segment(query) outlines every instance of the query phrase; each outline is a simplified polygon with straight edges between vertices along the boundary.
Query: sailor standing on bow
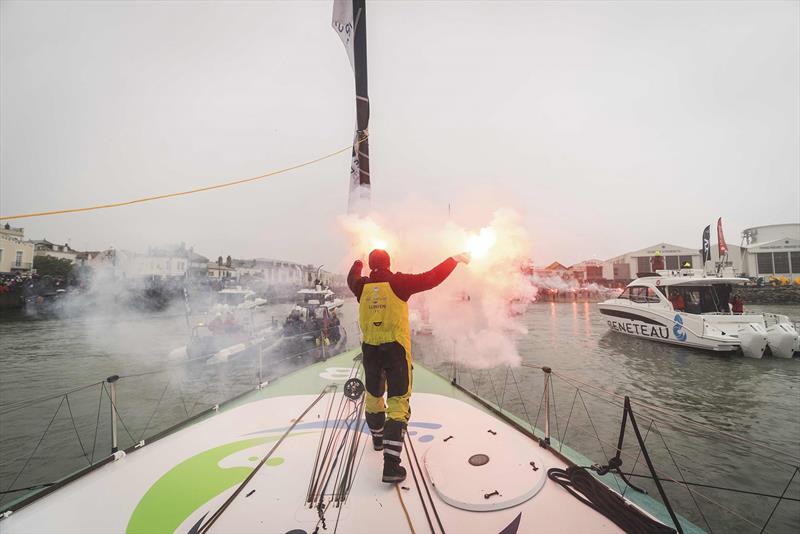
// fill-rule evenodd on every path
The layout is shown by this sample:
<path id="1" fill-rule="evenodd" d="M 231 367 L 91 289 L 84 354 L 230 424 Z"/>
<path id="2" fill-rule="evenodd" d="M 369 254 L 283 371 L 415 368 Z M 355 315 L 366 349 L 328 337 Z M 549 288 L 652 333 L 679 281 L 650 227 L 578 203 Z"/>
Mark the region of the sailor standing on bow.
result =
<path id="1" fill-rule="evenodd" d="M 447 259 L 429 271 L 421 274 L 394 273 L 390 271 L 390 256 L 385 250 L 376 249 L 370 252 L 368 260 L 371 272 L 368 277 L 362 276 L 363 263 L 359 260 L 355 261 L 348 275 L 348 285 L 359 301 L 359 322 L 363 338 L 362 349 L 366 391 L 365 410 L 367 423 L 372 433 L 374 449 L 384 451 L 383 482 L 396 483 L 405 480 L 406 471 L 400 464 L 404 435 L 410 414 L 409 400 L 412 388 L 412 363 L 410 331 L 407 302 L 411 295 L 434 288 L 445 280 L 452 272 L 458 263 L 468 263 L 470 258 L 467 252 Z M 384 404 L 384 393 L 388 393 L 388 399 Z"/>

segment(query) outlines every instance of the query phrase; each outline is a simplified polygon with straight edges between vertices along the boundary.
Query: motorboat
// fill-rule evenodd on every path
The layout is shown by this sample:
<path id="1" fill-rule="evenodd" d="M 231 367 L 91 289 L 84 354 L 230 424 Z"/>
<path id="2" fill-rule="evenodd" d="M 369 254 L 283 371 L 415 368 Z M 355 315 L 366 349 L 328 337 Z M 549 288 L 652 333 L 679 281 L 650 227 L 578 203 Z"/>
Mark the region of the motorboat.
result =
<path id="1" fill-rule="evenodd" d="M 749 281 L 743 278 L 707 275 L 702 270 L 685 269 L 678 271 L 660 271 L 644 274 L 629 284 L 622 293 L 599 304 L 600 313 L 604 315 L 608 326 L 612 331 L 652 340 L 714 351 L 731 352 L 740 350 L 745 357 L 762 358 L 767 350 L 775 357 L 791 358 L 800 352 L 800 336 L 787 316 L 773 313 L 733 312 L 729 301 L 735 292 L 735 287 Z"/>

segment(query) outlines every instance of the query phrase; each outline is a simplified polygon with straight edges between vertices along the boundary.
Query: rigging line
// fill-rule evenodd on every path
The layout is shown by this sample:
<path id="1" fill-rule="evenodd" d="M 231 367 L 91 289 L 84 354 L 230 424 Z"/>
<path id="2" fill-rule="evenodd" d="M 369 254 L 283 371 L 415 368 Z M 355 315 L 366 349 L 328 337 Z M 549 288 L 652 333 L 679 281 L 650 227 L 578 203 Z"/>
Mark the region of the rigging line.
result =
<path id="1" fill-rule="evenodd" d="M 146 434 L 146 432 L 153 418 L 157 412 L 159 407 L 170 384 L 170 380 L 168 380 L 156 405 L 142 432 L 139 441 L 143 440 Z"/>
<path id="2" fill-rule="evenodd" d="M 312 502 L 311 495 L 312 485 L 315 479 L 319 463 L 322 444 L 324 442 L 330 420 L 330 415 L 335 397 L 335 395 L 331 395 L 331 398 L 326 416 L 325 422 L 318 445 L 317 451 L 315 457 L 315 461 L 307 491 L 306 502 Z"/>
<path id="3" fill-rule="evenodd" d="M 548 378 L 550 381 L 550 390 L 552 394 L 553 402 L 553 409 L 555 422 L 556 426 L 556 430 L 558 437 L 559 441 L 563 443 L 563 439 L 561 437 L 559 426 L 559 422 L 557 414 L 557 406 L 555 394 L 555 387 L 551 376 L 549 374 Z"/>
<path id="4" fill-rule="evenodd" d="M 495 386 L 492 377 L 491 373 L 491 369 L 487 369 L 487 374 L 495 399 L 496 405 L 499 406 L 499 400 Z"/>
<path id="5" fill-rule="evenodd" d="M 291 171 L 314 164 L 352 149 L 353 144 L 314 159 L 290 166 L 274 170 L 258 176 L 233 180 L 221 183 L 200 187 L 178 192 L 148 196 L 130 200 L 83 207 L 18 214 L 7 216 L 0 216 L 0 220 L 6 220 L 30 218 L 81 212 L 120 207 L 182 196 L 239 185 L 264 179 L 273 176 Z M 362 142 L 368 137 L 367 133 L 357 142 Z"/>
<path id="6" fill-rule="evenodd" d="M 408 437 L 408 442 L 410 446 L 418 469 L 429 501 L 434 515 L 442 534 L 445 534 L 445 530 L 443 526 L 434 502 L 430 493 L 424 473 L 418 459 L 412 438 Z"/>
<path id="7" fill-rule="evenodd" d="M 500 403 L 499 407 L 502 412 L 502 406 L 504 401 L 506 389 L 507 389 L 507 381 L 509 373 L 510 367 L 509 365 L 506 370 L 506 374 L 504 380 L 500 402 Z"/>
<path id="8" fill-rule="evenodd" d="M 59 393 L 28 400 L 17 401 L 0 406 L 0 415 L 5 415 L 10 412 L 15 411 L 21 408 L 29 406 L 50 400 L 56 399 L 65 395 L 81 391 L 103 383 L 105 381 L 96 381 L 98 382 L 78 387 Z"/>
<path id="9" fill-rule="evenodd" d="M 796 467 L 792 475 L 784 489 L 780 497 L 771 511 L 770 514 L 760 532 L 761 533 L 765 532 L 768 525 L 772 517 L 778 506 L 783 499 L 786 492 L 790 486 L 796 475 L 798 471 Z"/>
<path id="10" fill-rule="evenodd" d="M 177 384 L 179 396 L 181 400 L 186 416 L 189 417 L 189 412 L 187 408 L 182 388 L 180 383 Z"/>
<path id="11" fill-rule="evenodd" d="M 337 411 L 335 419 L 336 423 L 335 429 L 332 429 L 331 434 L 328 440 L 324 454 L 321 462 L 317 480 L 314 481 L 311 503 L 313 509 L 313 503 L 317 500 L 318 494 L 321 500 L 322 495 L 317 493 L 318 488 L 322 492 L 320 484 L 328 475 L 329 461 L 333 462 L 333 443 L 338 440 L 338 436 L 341 434 L 342 428 L 340 425 L 344 411 L 343 406 L 344 396 L 342 393 Z"/>
<path id="12" fill-rule="evenodd" d="M 290 426 L 245 479 L 236 489 L 233 493 L 207 521 L 198 530 L 198 534 L 205 534 L 209 529 L 236 498 L 262 467 L 298 423 L 323 397 L 333 386 L 329 385 L 324 387 L 320 393 L 294 422 Z"/>
<path id="13" fill-rule="evenodd" d="M 710 434 L 702 434 L 695 430 L 689 430 L 678 425 L 678 423 L 664 419 L 660 419 L 644 413 L 640 411 L 633 410 L 636 415 L 646 418 L 652 421 L 656 421 L 678 431 L 697 436 L 711 437 L 711 435 L 716 434 L 731 438 L 733 442 L 728 442 L 730 445 L 742 447 L 745 443 L 752 446 L 763 448 L 787 457 L 794 459 L 795 457 L 790 453 L 778 450 L 762 444 L 715 428 L 693 420 L 689 418 L 685 418 L 688 422 L 693 423 L 710 432 Z M 766 455 L 755 450 L 745 449 L 747 453 L 793 468 L 800 467 L 787 461 L 777 459 L 773 456 Z M 598 399 L 618 407 L 622 406 L 591 391 L 583 390 L 583 392 Z M 680 416 L 678 414 L 663 410 L 654 409 L 654 410 L 669 416 Z M 562 375 L 557 375 L 575 387 L 575 383 L 571 383 L 571 379 Z M 598 389 L 603 392 L 607 392 L 600 388 L 589 386 L 593 389 Z M 653 409 L 651 405 L 646 408 Z M 578 381 L 575 381 L 580 384 L 584 384 Z"/>
<path id="14" fill-rule="evenodd" d="M 342 451 L 347 441 L 347 437 L 349 434 L 351 427 L 352 421 L 349 422 L 345 434 L 342 441 L 335 454 L 332 456 L 333 462 L 327 477 L 325 483 L 320 490 L 317 508 L 318 510 L 322 510 L 323 504 L 325 497 L 325 492 L 333 475 L 333 471 L 339 463 L 339 459 Z M 331 495 L 325 509 L 333 502 L 333 495 Z M 347 421 L 355 414 L 355 410 L 347 416 Z"/>
<path id="15" fill-rule="evenodd" d="M 119 418 L 120 422 L 131 440 L 132 444 L 135 444 L 136 442 L 133 437 L 118 410 L 115 402 L 113 402 L 107 389 L 106 388 L 106 393 L 108 397 L 111 404 L 112 410 L 115 415 Z"/>
<path id="16" fill-rule="evenodd" d="M 609 456 L 607 454 L 603 445 L 603 442 L 600 438 L 587 407 L 584 399 L 583 398 L 582 394 L 578 388 L 575 389 L 580 397 L 586 413 L 593 430 L 595 436 L 599 444 L 604 457 L 604 460 L 608 460 Z M 612 478 L 615 482 L 617 486 L 619 492 L 624 496 L 624 492 L 616 476 L 612 476 Z M 641 449 L 640 447 L 639 453 L 641 453 Z M 619 452 L 622 454 L 622 451 Z M 638 456 L 637 459 L 638 462 Z"/>
<path id="17" fill-rule="evenodd" d="M 564 443 L 567 433 L 569 425 L 575 404 L 576 400 L 577 400 L 578 390 L 576 389 L 571 406 L 566 425 L 565 424 L 564 440 L 560 441 L 559 452 L 562 451 Z"/>
<path id="18" fill-rule="evenodd" d="M 758 492 L 708 484 L 706 484 L 695 482 L 679 482 L 668 478 L 661 481 L 664 481 L 684 485 L 713 489 L 734 493 L 764 497 L 775 499 L 779 499 L 795 502 L 800 502 L 800 498 L 781 496 L 781 495 Z M 652 476 L 630 472 L 623 472 L 624 476 L 628 476 L 652 480 Z"/>
<path id="19" fill-rule="evenodd" d="M 679 475 L 684 486 L 688 489 L 685 478 L 680 467 L 677 463 L 663 435 L 656 426 L 655 432 L 660 438 L 674 465 Z M 689 492 L 692 499 L 700 515 L 704 521 L 710 533 L 713 534 L 713 530 L 701 508 L 697 502 L 693 494 Z"/>
<path id="20" fill-rule="evenodd" d="M 419 483 L 417 478 L 416 471 L 409 452 L 409 447 L 404 447 L 408 461 L 409 468 L 412 474 L 419 498 L 422 505 L 425 516 L 430 529 L 431 534 L 436 534 L 432 523 L 430 517 L 424 498 L 421 491 Z"/>
<path id="21" fill-rule="evenodd" d="M 416 534 L 415 530 L 412 523 L 410 516 L 406 507 L 401 493 L 399 488 L 399 484 L 395 484 L 394 486 L 399 500 L 404 514 L 409 527 L 412 534 Z"/>
<path id="22" fill-rule="evenodd" d="M 546 389 L 543 389 L 543 391 L 542 396 L 541 396 L 536 418 L 534 422 L 534 428 L 537 424 L 538 426 L 538 421 L 544 402 L 546 391 Z"/>
<path id="23" fill-rule="evenodd" d="M 357 463 L 350 480 L 347 492 L 347 496 L 344 501 L 346 502 L 352 489 L 353 484 L 358 471 L 360 468 L 360 466 L 367 448 L 368 439 L 365 439 L 364 443 L 361 447 L 361 453 L 359 457 L 358 463 Z M 365 420 L 362 425 L 361 429 L 359 430 L 362 434 L 367 424 Z"/>
<path id="24" fill-rule="evenodd" d="M 84 447 L 83 448 L 82 440 L 78 431 L 73 413 L 71 409 L 71 405 L 70 403 L 68 394 L 66 394 L 65 397 L 71 421 L 80 445 L 83 455 L 87 460 L 91 466 L 91 461 L 89 461 L 88 455 Z"/>
<path id="25" fill-rule="evenodd" d="M 673 412 L 653 405 L 634 397 L 629 398 L 636 401 L 637 405 L 654 412 L 673 417 L 678 417 L 688 422 L 715 433 L 723 435 L 736 441 L 744 442 L 770 451 L 792 459 L 800 461 L 800 457 L 788 452 L 773 448 L 762 443 L 717 429 L 710 425 L 703 423 L 678 412 Z M 553 373 L 568 382 L 575 383 L 601 392 L 613 397 L 625 399 L 624 397 L 601 388 L 553 371 Z M 775 460 L 795 468 L 800 466 L 783 461 Z M 658 421 L 673 426 L 676 424 L 663 420 Z M 764 456 L 762 457 L 774 459 L 772 457 Z M 653 418 L 652 416 L 644 416 L 646 417 Z M 603 398 L 597 395 L 598 398 Z"/>
<path id="26" fill-rule="evenodd" d="M 651 420 L 647 430 L 643 439 L 643 443 L 645 443 L 653 426 L 654 422 L 651 418 Z M 641 447 L 637 453 L 636 459 L 631 470 L 633 472 L 638 464 L 639 459 L 641 455 Z M 622 491 L 623 497 L 629 486 L 627 485 Z"/>
<path id="27" fill-rule="evenodd" d="M 321 474 L 320 483 L 323 479 L 325 482 L 319 489 L 319 493 L 315 494 L 315 501 L 318 496 L 318 503 L 317 508 L 321 507 L 325 497 L 325 492 L 332 477 L 334 469 L 339 465 L 338 460 L 350 430 L 352 422 L 351 419 L 356 411 L 352 411 L 343 419 L 337 418 L 337 426 L 339 421 L 343 421 L 345 426 L 338 429 L 336 434 L 332 436 L 329 444 L 333 452 L 334 442 L 340 443 L 336 451 L 331 453 L 328 459 L 330 463 L 325 468 Z M 341 441 L 338 437 L 345 431 Z"/>
<path id="28" fill-rule="evenodd" d="M 96 426 L 93 441 L 93 445 L 91 459 L 91 463 L 93 464 L 94 455 L 96 447 L 99 427 L 100 413 L 102 404 L 102 400 L 103 396 L 102 394 L 105 387 L 105 382 L 102 381 L 100 390 L 97 413 Z"/>
<path id="29" fill-rule="evenodd" d="M 11 488 L 17 481 L 37 451 L 43 440 L 50 428 L 60 410 L 63 404 L 64 400 L 62 397 L 62 399 L 53 415 L 44 432 L 37 443 L 32 452 L 16 476 L 5 490 L 7 493 Z"/>
<path id="30" fill-rule="evenodd" d="M 535 429 L 532 423 L 531 423 L 529 415 L 526 407 L 525 402 L 518 385 L 513 368 L 511 374 L 513 380 L 520 400 L 526 417 L 526 419 L 529 424 L 531 431 L 531 433 L 535 433 Z"/>

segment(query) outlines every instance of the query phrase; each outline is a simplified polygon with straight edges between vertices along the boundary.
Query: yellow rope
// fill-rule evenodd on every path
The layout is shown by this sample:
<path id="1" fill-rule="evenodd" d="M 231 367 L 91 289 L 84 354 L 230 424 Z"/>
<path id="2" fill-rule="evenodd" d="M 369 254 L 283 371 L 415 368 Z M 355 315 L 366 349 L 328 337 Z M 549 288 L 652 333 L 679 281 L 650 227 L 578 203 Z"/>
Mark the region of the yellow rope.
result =
<path id="1" fill-rule="evenodd" d="M 406 507 L 401 493 L 399 488 L 399 484 L 395 484 L 395 489 L 404 513 L 406 519 L 409 527 L 412 534 L 416 534 L 415 530 L 412 523 L 410 516 Z"/>
<path id="2" fill-rule="evenodd" d="M 172 193 L 150 196 L 137 199 L 85 207 L 20 214 L 6 216 L 0 215 L 0 220 L 7 220 L 29 218 L 71 213 L 83 212 L 125 206 L 186 195 L 233 186 L 255 181 L 311 165 L 352 149 L 352 144 L 348 146 L 312 160 L 266 173 L 258 176 L 230 181 L 223 183 Z M 359 142 L 366 140 L 366 134 Z"/>

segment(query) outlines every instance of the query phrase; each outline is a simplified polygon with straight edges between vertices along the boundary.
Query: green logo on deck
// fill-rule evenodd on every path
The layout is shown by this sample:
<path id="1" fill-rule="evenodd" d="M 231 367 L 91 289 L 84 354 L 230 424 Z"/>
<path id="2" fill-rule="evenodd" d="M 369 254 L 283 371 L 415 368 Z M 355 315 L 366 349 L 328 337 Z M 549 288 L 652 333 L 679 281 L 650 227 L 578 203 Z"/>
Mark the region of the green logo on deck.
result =
<path id="1" fill-rule="evenodd" d="M 130 519 L 126 530 L 127 534 L 145 534 L 174 532 L 192 513 L 218 495 L 242 482 L 252 471 L 255 466 L 238 466 L 226 468 L 220 467 L 219 463 L 230 455 L 264 443 L 277 441 L 280 436 L 256 438 L 226 444 L 200 453 L 178 464 L 158 479 L 140 500 Z M 277 466 L 283 463 L 283 458 L 274 457 L 266 462 L 266 466 Z M 248 460 L 254 462 L 259 458 L 250 456 Z"/>

